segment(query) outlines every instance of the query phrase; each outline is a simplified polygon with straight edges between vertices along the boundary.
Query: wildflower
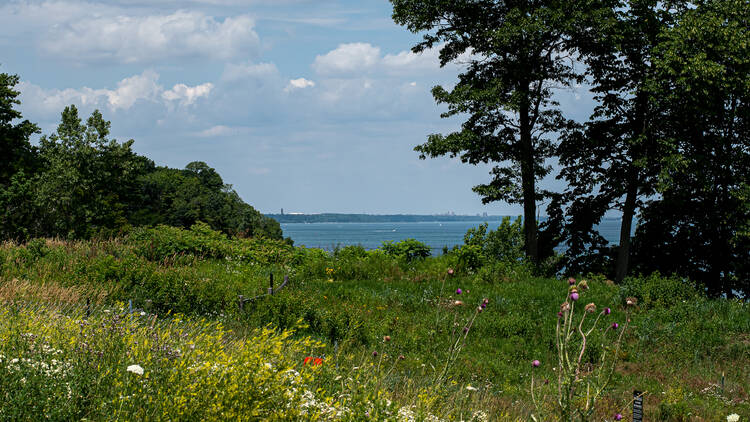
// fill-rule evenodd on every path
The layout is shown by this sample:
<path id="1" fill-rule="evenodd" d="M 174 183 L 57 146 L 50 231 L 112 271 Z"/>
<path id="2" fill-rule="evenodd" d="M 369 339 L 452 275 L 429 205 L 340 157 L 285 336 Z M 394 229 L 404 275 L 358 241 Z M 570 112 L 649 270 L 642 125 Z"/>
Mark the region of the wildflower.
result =
<path id="1" fill-rule="evenodd" d="M 630 297 L 626 298 L 626 304 L 629 306 L 633 306 L 637 304 L 637 298 L 633 297 Z"/>
<path id="2" fill-rule="evenodd" d="M 616 421 L 620 421 L 622 419 L 622 415 L 618 413 L 614 416 L 614 417 Z"/>
<path id="3" fill-rule="evenodd" d="M 383 341 L 385 342 L 389 342 L 391 339 L 392 338 L 388 335 L 386 335 L 385 337 L 384 335 Z"/>
<path id="4" fill-rule="evenodd" d="M 616 323 L 612 323 L 611 327 L 614 331 L 615 330 L 619 328 L 619 324 L 615 322 Z"/>
<path id="5" fill-rule="evenodd" d="M 562 312 L 558 312 L 557 314 L 558 318 L 562 318 L 563 317 L 563 313 Z"/>
<path id="6" fill-rule="evenodd" d="M 478 306 L 477 308 L 477 312 L 481 312 L 480 313 L 483 311 L 483 307 L 482 306 Z"/>
<path id="7" fill-rule="evenodd" d="M 399 355 L 398 359 L 400 360 L 404 360 L 405 358 L 405 356 L 403 355 Z"/>
<path id="8" fill-rule="evenodd" d="M 463 302 L 459 300 L 457 300 L 453 302 L 454 307 L 455 306 L 459 306 L 463 305 Z"/>
<path id="9" fill-rule="evenodd" d="M 606 309 L 605 307 L 604 313 L 605 315 L 609 315 L 611 312 L 611 310 L 608 306 Z"/>
<path id="10" fill-rule="evenodd" d="M 560 307 L 560 312 L 566 312 L 570 310 L 570 305 L 568 302 L 564 302 Z"/>
<path id="11" fill-rule="evenodd" d="M 456 290 L 456 294 L 458 295 L 462 294 L 462 290 L 463 289 L 459 288 Z"/>
<path id="12" fill-rule="evenodd" d="M 486 308 L 486 304 L 484 303 L 483 303 L 479 306 L 483 309 Z"/>
<path id="13" fill-rule="evenodd" d="M 578 285 L 578 287 L 584 290 L 588 289 L 587 281 L 586 280 L 582 280 Z"/>
<path id="14" fill-rule="evenodd" d="M 731 414 L 727 416 L 727 422 L 738 422 L 740 417 L 739 416 L 738 414 Z"/>
<path id="15" fill-rule="evenodd" d="M 585 311 L 589 313 L 594 313 L 596 310 L 596 306 L 594 303 L 590 303 L 585 306 Z"/>
<path id="16" fill-rule="evenodd" d="M 578 293 L 574 291 L 574 292 L 570 294 L 570 296 L 571 300 L 576 301 L 579 299 L 579 295 Z"/>
<path id="17" fill-rule="evenodd" d="M 569 285 L 574 285 L 576 282 L 576 280 L 572 277 L 571 276 L 568 280 Z"/>
<path id="18" fill-rule="evenodd" d="M 452 268 L 448 268 L 447 273 L 450 277 L 451 276 L 454 274 L 454 270 Z"/>
<path id="19" fill-rule="evenodd" d="M 535 367 L 535 368 L 540 366 L 540 361 L 538 360 L 533 360 L 532 362 L 532 366 Z"/>
<path id="20" fill-rule="evenodd" d="M 373 351 L 372 354 L 373 357 L 377 357 L 378 356 L 378 352 L 377 351 Z"/>
<path id="21" fill-rule="evenodd" d="M 143 375 L 144 371 L 144 369 L 139 365 L 135 364 L 127 367 L 126 371 L 134 373 L 138 375 Z"/>
<path id="22" fill-rule="evenodd" d="M 468 333 L 469 329 L 469 327 L 464 327 L 463 330 L 464 333 Z"/>
<path id="23" fill-rule="evenodd" d="M 477 389 L 477 388 L 470 385 L 465 386 L 466 390 L 472 391 L 476 391 Z"/>

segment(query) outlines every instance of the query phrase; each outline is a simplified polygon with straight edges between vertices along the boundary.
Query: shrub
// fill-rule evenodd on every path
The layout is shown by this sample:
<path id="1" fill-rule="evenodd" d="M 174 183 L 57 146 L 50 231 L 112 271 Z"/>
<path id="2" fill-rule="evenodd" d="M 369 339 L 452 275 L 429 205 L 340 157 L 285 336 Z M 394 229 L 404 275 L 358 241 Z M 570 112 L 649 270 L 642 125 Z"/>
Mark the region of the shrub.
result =
<path id="1" fill-rule="evenodd" d="M 668 308 L 684 301 L 693 300 L 701 295 L 693 282 L 675 275 L 667 277 L 663 276 L 658 272 L 654 272 L 648 276 L 643 276 L 629 277 L 625 279 L 619 293 L 619 301 L 624 304 L 627 297 L 636 297 L 640 306 L 644 309 L 650 309 L 656 307 Z"/>
<path id="2" fill-rule="evenodd" d="M 430 249 L 426 244 L 410 238 L 395 243 L 391 241 L 383 242 L 381 248 L 384 252 L 387 255 L 403 259 L 407 262 L 410 262 L 417 259 L 423 259 L 431 255 Z"/>

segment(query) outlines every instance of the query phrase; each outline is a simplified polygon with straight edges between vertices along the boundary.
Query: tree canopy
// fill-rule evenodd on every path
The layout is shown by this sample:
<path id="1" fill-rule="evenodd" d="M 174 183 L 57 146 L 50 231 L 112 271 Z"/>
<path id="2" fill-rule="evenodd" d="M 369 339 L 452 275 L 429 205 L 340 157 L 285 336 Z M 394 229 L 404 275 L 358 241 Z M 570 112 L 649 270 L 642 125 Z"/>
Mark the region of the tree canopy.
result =
<path id="1" fill-rule="evenodd" d="M 264 216 L 242 200 L 230 185 L 226 184 L 215 170 L 202 161 L 191 162 L 182 170 L 156 166 L 151 160 L 134 152 L 132 139 L 122 143 L 110 138 L 110 122 L 97 110 L 84 122 L 73 104 L 62 111 L 60 123 L 54 133 L 42 136 L 37 147 L 31 146 L 30 137 L 40 129 L 28 121 L 12 124 L 22 116 L 14 107 L 19 104 L 14 86 L 18 83 L 18 77 L 0 73 L 0 147 L 6 158 L 0 171 L 0 236 L 4 239 L 24 240 L 31 237 L 58 237 L 75 239 L 114 235 L 125 232 L 132 226 L 164 224 L 188 228 L 199 221 L 205 222 L 213 229 L 240 236 L 260 236 L 282 239 L 279 222 Z"/>

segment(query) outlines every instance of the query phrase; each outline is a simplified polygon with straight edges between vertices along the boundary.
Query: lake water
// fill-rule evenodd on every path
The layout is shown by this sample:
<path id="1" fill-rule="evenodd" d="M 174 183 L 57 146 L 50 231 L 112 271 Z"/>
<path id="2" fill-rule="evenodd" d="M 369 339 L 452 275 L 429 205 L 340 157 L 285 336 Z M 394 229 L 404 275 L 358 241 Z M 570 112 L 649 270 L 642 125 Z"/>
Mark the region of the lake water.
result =
<path id="1" fill-rule="evenodd" d="M 456 245 L 462 245 L 464 235 L 469 228 L 476 227 L 483 223 L 482 221 L 456 221 L 452 222 L 407 222 L 375 223 L 282 223 L 281 227 L 285 237 L 292 237 L 296 246 L 303 246 L 333 250 L 336 246 L 341 247 L 351 245 L 361 245 L 367 249 L 375 249 L 381 246 L 384 241 L 399 241 L 409 238 L 413 238 L 426 244 L 431 248 L 433 256 L 441 254 L 444 246 L 451 248 Z M 605 219 L 599 226 L 599 230 L 603 237 L 612 243 L 619 243 L 620 219 Z M 488 229 L 495 229 L 499 224 L 498 220 L 489 223 Z"/>

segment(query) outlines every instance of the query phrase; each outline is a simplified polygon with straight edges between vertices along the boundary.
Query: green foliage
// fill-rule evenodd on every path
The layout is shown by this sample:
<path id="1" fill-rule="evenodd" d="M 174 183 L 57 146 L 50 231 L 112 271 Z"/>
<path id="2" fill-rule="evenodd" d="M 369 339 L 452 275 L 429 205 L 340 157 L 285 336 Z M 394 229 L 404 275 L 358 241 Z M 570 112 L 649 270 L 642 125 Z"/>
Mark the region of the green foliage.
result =
<path id="1" fill-rule="evenodd" d="M 426 258 L 431 254 L 430 249 L 427 245 L 419 241 L 410 238 L 397 242 L 387 241 L 389 242 L 383 242 L 381 248 L 385 254 L 391 256 L 403 259 L 407 262 Z"/>
<path id="2" fill-rule="evenodd" d="M 473 187 L 485 203 L 499 200 L 524 204 L 525 246 L 528 257 L 537 262 L 536 202 L 548 196 L 548 192 L 537 188 L 536 182 L 551 171 L 544 161 L 554 154 L 553 142 L 549 134 L 566 129 L 572 123 L 564 118 L 557 102 L 553 98 L 553 86 L 570 86 L 581 77 L 566 56 L 575 46 L 569 45 L 567 35 L 577 25 L 588 20 L 599 6 L 597 2 L 572 3 L 524 1 L 512 2 L 471 2 L 392 0 L 394 21 L 415 33 L 423 33 L 423 41 L 412 48 L 417 52 L 439 47 L 441 67 L 452 61 L 460 61 L 466 67 L 451 90 L 436 85 L 432 92 L 435 100 L 449 108 L 441 117 L 466 116 L 460 131 L 447 134 L 431 134 L 425 143 L 416 147 L 422 158 L 448 155 L 473 165 L 490 163 L 493 167 L 491 171 L 491 182 Z"/>
<path id="3" fill-rule="evenodd" d="M 501 267 L 508 269 L 522 265 L 524 261 L 524 239 L 523 228 L 520 217 L 511 223 L 511 217 L 504 217 L 498 229 L 487 231 L 488 224 L 484 223 L 475 228 L 469 228 L 464 237 L 464 244 L 451 250 L 449 254 L 456 255 L 458 262 L 459 270 L 474 272 L 483 269 L 483 278 L 487 278 L 490 273 L 497 273 Z"/>
<path id="4" fill-rule="evenodd" d="M 747 42 L 750 34 L 747 23 L 750 18 L 750 5 L 742 1 L 707 1 L 686 12 L 680 21 L 663 34 L 663 41 L 654 60 L 658 76 L 650 87 L 650 95 L 663 98 L 663 115 L 659 119 L 659 129 L 672 139 L 672 153 L 666 158 L 660 181 L 660 198 L 647 203 L 636 236 L 637 249 L 635 258 L 638 270 L 645 272 L 658 271 L 677 274 L 704 283 L 710 295 L 730 295 L 750 291 L 750 269 L 747 264 L 750 251 L 750 242 L 741 234 L 750 223 L 750 208 L 747 204 L 747 183 L 750 166 L 750 46 Z"/>
<path id="5" fill-rule="evenodd" d="M 676 275 L 668 276 L 662 276 L 659 272 L 655 272 L 647 276 L 633 276 L 625 279 L 620 289 L 619 296 L 619 301 L 624 305 L 626 297 L 634 297 L 638 299 L 638 303 L 642 308 L 647 309 L 658 307 L 668 308 L 682 302 L 695 300 L 701 296 L 700 292 L 692 282 Z"/>

